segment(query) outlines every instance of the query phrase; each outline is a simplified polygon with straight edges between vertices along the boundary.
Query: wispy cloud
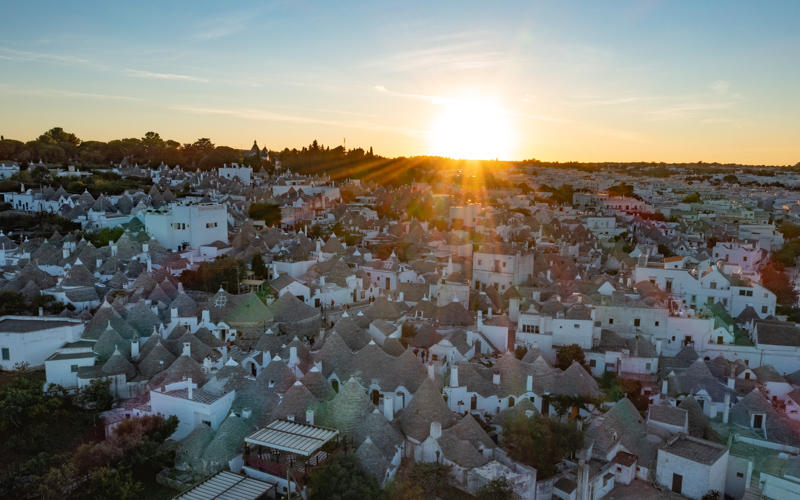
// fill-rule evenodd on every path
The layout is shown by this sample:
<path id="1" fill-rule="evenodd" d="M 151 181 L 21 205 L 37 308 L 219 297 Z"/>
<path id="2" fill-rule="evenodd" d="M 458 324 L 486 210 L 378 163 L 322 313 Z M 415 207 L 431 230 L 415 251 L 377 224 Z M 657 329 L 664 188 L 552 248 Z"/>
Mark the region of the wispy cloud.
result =
<path id="1" fill-rule="evenodd" d="M 650 113 L 654 115 L 671 116 L 685 116 L 691 113 L 695 112 L 730 109 L 737 103 L 733 102 L 685 102 L 650 111 Z"/>
<path id="2" fill-rule="evenodd" d="M 82 64 L 89 63 L 89 60 L 73 56 L 53 53 L 46 53 L 23 51 L 0 47 L 0 59 L 15 61 L 44 61 L 53 63 L 74 64 Z"/>
<path id="3" fill-rule="evenodd" d="M 283 122 L 306 124 L 318 124 L 346 128 L 351 128 L 367 130 L 377 130 L 390 131 L 411 136 L 424 136 L 425 132 L 403 127 L 385 125 L 364 121 L 344 121 L 328 120 L 278 113 L 257 109 L 226 109 L 189 106 L 173 106 L 168 109 L 202 115 L 223 115 L 262 121 Z"/>
<path id="4" fill-rule="evenodd" d="M 59 97 L 105 100 L 145 101 L 145 99 L 127 96 L 78 92 L 56 89 L 43 89 L 21 88 L 8 85 L 0 84 L 0 94 L 9 95 L 16 95 L 42 97 Z"/>
<path id="5" fill-rule="evenodd" d="M 712 91 L 721 96 L 725 96 L 737 98 L 741 98 L 744 96 L 740 93 L 736 92 L 732 92 L 730 83 L 724 80 L 718 80 L 713 82 L 709 87 Z"/>
<path id="6" fill-rule="evenodd" d="M 448 44 L 437 47 L 401 52 L 364 64 L 365 67 L 381 69 L 392 72 L 401 72 L 430 69 L 437 70 L 461 70 L 478 69 L 499 66 L 512 61 L 502 51 L 490 50 L 485 42 L 477 41 L 471 41 L 462 43 Z"/>
<path id="7" fill-rule="evenodd" d="M 387 92 L 387 89 L 382 85 L 375 85 L 373 88 L 373 90 L 380 92 Z"/>
<path id="8" fill-rule="evenodd" d="M 130 76 L 141 78 L 187 81 L 202 82 L 208 82 L 208 79 L 187 75 L 164 73 L 160 73 L 138 70 L 127 69 L 123 72 Z"/>
<path id="9" fill-rule="evenodd" d="M 240 12 L 236 12 L 206 20 L 198 27 L 198 31 L 192 38 L 196 40 L 213 40 L 225 37 L 242 31 L 248 24 L 252 20 L 257 17 L 262 13 L 261 9 L 256 11 Z"/>

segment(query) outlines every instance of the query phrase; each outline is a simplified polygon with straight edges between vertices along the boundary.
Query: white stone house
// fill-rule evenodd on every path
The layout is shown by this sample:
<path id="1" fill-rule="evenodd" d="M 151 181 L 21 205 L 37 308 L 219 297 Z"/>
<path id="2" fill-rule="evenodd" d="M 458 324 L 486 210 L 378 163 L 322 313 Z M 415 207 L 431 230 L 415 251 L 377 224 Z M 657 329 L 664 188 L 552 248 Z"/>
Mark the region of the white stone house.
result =
<path id="1" fill-rule="evenodd" d="M 177 250 L 187 244 L 189 248 L 196 248 L 219 241 L 228 243 L 227 218 L 227 211 L 224 205 L 218 204 L 199 204 L 187 205 L 176 203 L 157 209 L 149 209 L 136 215 L 141 218 L 147 232 L 167 249 Z"/>
<path id="2" fill-rule="evenodd" d="M 235 394 L 235 389 L 223 395 L 214 394 L 198 388 L 196 384 L 191 379 L 166 385 L 160 390 L 150 390 L 150 399 L 151 413 L 166 417 L 174 415 L 179 418 L 179 426 L 170 439 L 179 440 L 186 436 L 196 427 L 200 425 L 207 425 L 216 431 L 229 413 Z"/>
<path id="3" fill-rule="evenodd" d="M 26 316 L 2 316 L 0 320 L 0 368 L 11 371 L 17 363 L 26 363 L 33 367 L 42 366 L 48 358 L 66 343 L 77 342 L 84 328 L 82 320 L 68 318 L 45 316 L 32 317 Z"/>
<path id="4" fill-rule="evenodd" d="M 657 482 L 671 491 L 689 498 L 698 500 L 711 490 L 716 490 L 724 494 L 725 490 L 729 451 L 726 446 L 683 434 L 678 434 L 658 450 L 656 477 Z"/>

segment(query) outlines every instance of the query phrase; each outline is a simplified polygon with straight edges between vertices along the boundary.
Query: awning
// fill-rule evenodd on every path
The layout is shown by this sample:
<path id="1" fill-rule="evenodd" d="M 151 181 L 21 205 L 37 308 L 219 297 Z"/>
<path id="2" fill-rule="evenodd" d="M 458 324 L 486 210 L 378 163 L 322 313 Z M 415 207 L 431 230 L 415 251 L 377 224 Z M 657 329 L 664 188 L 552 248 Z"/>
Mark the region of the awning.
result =
<path id="1" fill-rule="evenodd" d="M 253 434 L 245 438 L 245 442 L 306 456 L 312 455 L 327 442 L 338 435 L 338 430 L 283 420 L 275 420 L 267 426 L 257 431 Z"/>

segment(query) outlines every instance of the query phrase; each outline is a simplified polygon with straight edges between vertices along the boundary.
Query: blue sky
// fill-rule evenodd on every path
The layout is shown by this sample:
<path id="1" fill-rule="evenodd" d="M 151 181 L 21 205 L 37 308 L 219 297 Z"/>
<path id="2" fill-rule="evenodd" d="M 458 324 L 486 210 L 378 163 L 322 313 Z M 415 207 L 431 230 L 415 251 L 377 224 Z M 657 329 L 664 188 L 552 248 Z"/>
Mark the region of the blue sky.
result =
<path id="1" fill-rule="evenodd" d="M 565 161 L 711 161 L 793 165 L 800 160 L 800 29 L 800 2 L 666 1 L 569 2 L 240 2 L 231 8 L 220 2 L 83 2 L 16 2 L 5 5 L 0 25 L 0 134 L 27 141 L 53 126 L 61 126 L 84 139 L 107 140 L 122 137 L 140 137 L 150 129 L 183 143 L 210 136 L 215 143 L 248 148 L 254 139 L 270 148 L 299 147 L 316 138 L 324 144 L 369 147 L 389 156 L 435 154 L 442 115 L 459 107 L 465 117 L 476 101 L 491 103 L 493 117 L 504 121 L 504 145 L 496 154 L 507 159 L 536 158 Z M 491 154 L 499 132 L 485 129 L 485 116 L 477 113 L 462 126 L 487 139 L 486 154 Z"/>

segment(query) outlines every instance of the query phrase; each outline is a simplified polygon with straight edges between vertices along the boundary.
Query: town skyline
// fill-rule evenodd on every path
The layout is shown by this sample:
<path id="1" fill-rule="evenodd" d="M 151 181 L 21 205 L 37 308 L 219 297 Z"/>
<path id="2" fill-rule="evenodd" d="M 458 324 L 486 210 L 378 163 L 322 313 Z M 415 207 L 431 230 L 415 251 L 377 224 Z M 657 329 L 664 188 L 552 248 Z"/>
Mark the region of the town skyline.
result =
<path id="1" fill-rule="evenodd" d="M 791 21 L 799 14 L 797 5 L 773 2 L 768 8 L 737 2 L 727 4 L 723 15 L 714 4 L 688 6 L 658 2 L 614 2 L 601 7 L 574 3 L 567 7 L 511 2 L 498 6 L 437 4 L 420 16 L 420 4 L 408 3 L 389 9 L 354 2 L 337 9 L 309 4 L 252 4 L 232 10 L 213 5 L 152 7 L 124 13 L 104 4 L 86 3 L 68 12 L 21 4 L 9 5 L 0 46 L 0 103 L 6 112 L 0 118 L 0 131 L 7 137 L 34 137 L 53 122 L 101 142 L 153 129 L 182 143 L 209 136 L 217 143 L 247 149 L 251 135 L 269 147 L 300 147 L 315 136 L 322 144 L 370 146 L 388 157 L 431 155 L 476 159 L 567 161 L 620 161 L 709 162 L 776 165 L 794 164 L 799 160 L 796 47 L 800 45 Z"/>

